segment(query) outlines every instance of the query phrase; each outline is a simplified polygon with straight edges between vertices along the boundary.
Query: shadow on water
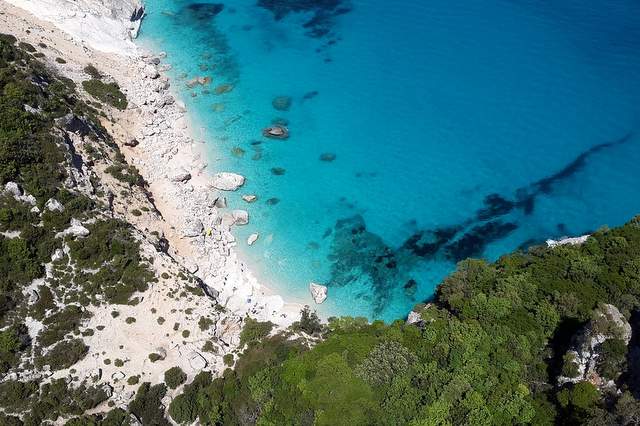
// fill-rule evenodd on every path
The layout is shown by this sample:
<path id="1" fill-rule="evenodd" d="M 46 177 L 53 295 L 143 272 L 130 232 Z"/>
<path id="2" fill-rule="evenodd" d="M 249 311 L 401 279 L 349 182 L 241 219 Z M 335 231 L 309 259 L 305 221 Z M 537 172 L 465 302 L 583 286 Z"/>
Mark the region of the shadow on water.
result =
<path id="1" fill-rule="evenodd" d="M 452 264 L 469 257 L 481 257 L 488 245 L 506 237 L 520 226 L 513 214 L 507 221 L 504 217 L 519 209 L 525 217 L 533 212 L 537 197 L 552 194 L 558 184 L 571 178 L 585 167 L 588 159 L 599 152 L 624 144 L 632 139 L 632 132 L 619 139 L 596 145 L 581 153 L 572 161 L 557 172 L 516 190 L 514 198 L 493 193 L 484 198 L 483 207 L 476 211 L 475 215 L 457 224 L 433 229 L 417 230 L 397 248 L 389 247 L 380 236 L 368 230 L 364 218 L 359 214 L 337 221 L 333 232 L 326 232 L 325 236 L 332 236 L 329 259 L 331 263 L 329 286 L 344 286 L 365 281 L 369 284 L 375 296 L 372 306 L 375 316 L 381 312 L 393 289 L 402 286 L 407 297 L 412 298 L 418 285 L 416 277 L 411 276 L 417 263 L 433 260 L 448 261 Z M 566 230 L 565 224 L 558 224 L 558 229 Z"/>

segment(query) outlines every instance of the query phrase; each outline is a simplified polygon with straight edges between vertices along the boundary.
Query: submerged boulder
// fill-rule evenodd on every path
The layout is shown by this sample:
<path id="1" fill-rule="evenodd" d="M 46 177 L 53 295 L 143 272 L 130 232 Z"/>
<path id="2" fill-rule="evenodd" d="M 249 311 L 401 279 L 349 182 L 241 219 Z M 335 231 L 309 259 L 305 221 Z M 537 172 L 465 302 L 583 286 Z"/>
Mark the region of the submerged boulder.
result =
<path id="1" fill-rule="evenodd" d="M 328 288 L 325 286 L 317 283 L 311 282 L 309 286 L 310 291 L 313 299 L 317 304 L 321 304 L 326 300 L 327 296 Z"/>
<path id="2" fill-rule="evenodd" d="M 283 111 L 287 111 L 291 107 L 292 101 L 292 100 L 290 96 L 276 96 L 272 101 L 272 105 L 276 110 Z"/>

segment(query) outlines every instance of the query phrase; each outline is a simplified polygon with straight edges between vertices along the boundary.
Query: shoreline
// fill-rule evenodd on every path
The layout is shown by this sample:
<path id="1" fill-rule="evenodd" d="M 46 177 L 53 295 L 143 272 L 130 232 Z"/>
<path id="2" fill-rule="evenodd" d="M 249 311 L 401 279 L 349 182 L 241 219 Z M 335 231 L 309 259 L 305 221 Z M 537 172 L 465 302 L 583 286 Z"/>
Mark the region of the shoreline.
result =
<path id="1" fill-rule="evenodd" d="M 237 243 L 232 231 L 235 225 L 230 210 L 216 207 L 215 202 L 218 197 L 225 197 L 225 192 L 213 189 L 213 173 L 224 170 L 208 170 L 204 141 L 198 142 L 194 138 L 187 111 L 163 70 L 167 69 L 161 62 L 164 54 L 154 55 L 138 44 L 131 43 L 129 54 L 102 52 L 60 29 L 58 24 L 34 15 L 16 4 L 25 2 L 13 0 L 6 8 L 5 15 L 12 14 L 15 20 L 8 19 L 18 28 L 20 19 L 28 26 L 33 27 L 29 33 L 15 28 L 25 40 L 49 39 L 48 46 L 67 60 L 67 64 L 57 64 L 48 56 L 46 63 L 77 83 L 86 78 L 81 70 L 90 63 L 117 82 L 129 101 L 129 106 L 123 111 L 112 109 L 113 123 L 103 119 L 103 124 L 118 144 L 127 161 L 137 168 L 148 184 L 148 189 L 161 216 L 162 230 L 169 243 L 169 254 L 197 276 L 216 294 L 219 302 L 236 315 L 243 316 L 248 315 L 260 321 L 270 321 L 283 328 L 297 320 L 302 304 L 286 303 L 282 297 L 260 283 L 249 269 L 238 257 L 235 247 Z M 133 139 L 138 141 L 137 147 L 126 146 Z M 175 179 L 180 174 L 190 174 L 188 179 Z"/>

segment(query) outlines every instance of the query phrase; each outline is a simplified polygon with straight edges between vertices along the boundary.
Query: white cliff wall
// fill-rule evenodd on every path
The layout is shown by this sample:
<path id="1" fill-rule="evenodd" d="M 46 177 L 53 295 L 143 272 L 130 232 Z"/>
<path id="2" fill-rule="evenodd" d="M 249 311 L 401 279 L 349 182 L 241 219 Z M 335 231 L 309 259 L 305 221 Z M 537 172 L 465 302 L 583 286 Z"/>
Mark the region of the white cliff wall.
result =
<path id="1" fill-rule="evenodd" d="M 9 3 L 26 10 L 41 19 L 50 22 L 68 34 L 78 43 L 85 43 L 93 48 L 104 52 L 131 55 L 135 53 L 136 47 L 132 41 L 137 35 L 144 10 L 142 0 L 4 0 Z"/>

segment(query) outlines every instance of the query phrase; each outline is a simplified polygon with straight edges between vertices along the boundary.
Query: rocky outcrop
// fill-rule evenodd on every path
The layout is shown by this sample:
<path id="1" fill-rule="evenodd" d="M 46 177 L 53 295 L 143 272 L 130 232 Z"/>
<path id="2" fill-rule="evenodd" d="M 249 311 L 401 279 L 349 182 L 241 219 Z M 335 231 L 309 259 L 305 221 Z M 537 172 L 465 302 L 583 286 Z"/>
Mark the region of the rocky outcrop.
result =
<path id="1" fill-rule="evenodd" d="M 41 19 L 51 22 L 56 26 L 80 41 L 85 42 L 92 47 L 105 52 L 132 55 L 137 50 L 131 40 L 137 36 L 144 13 L 144 7 L 141 0 L 9 0 L 9 2 L 28 11 Z"/>
<path id="2" fill-rule="evenodd" d="M 589 381 L 601 390 L 607 390 L 615 389 L 615 384 L 612 377 L 603 377 L 597 366 L 603 361 L 601 351 L 602 345 L 609 340 L 618 339 L 628 346 L 631 337 L 631 327 L 626 319 L 614 305 L 604 304 L 594 311 L 593 319 L 574 337 L 574 342 L 571 349 L 565 354 L 564 361 L 563 375 L 558 377 L 558 384 L 575 383 L 582 381 Z"/>
<path id="3" fill-rule="evenodd" d="M 326 300 L 327 296 L 328 289 L 326 286 L 316 283 L 312 282 L 309 286 L 310 291 L 313 299 L 317 304 L 321 304 Z"/>
<path id="4" fill-rule="evenodd" d="M 551 239 L 545 240 L 548 247 L 552 248 L 563 245 L 579 245 L 584 243 L 588 239 L 590 235 L 589 234 L 577 237 L 565 238 L 559 240 L 555 240 Z"/>

